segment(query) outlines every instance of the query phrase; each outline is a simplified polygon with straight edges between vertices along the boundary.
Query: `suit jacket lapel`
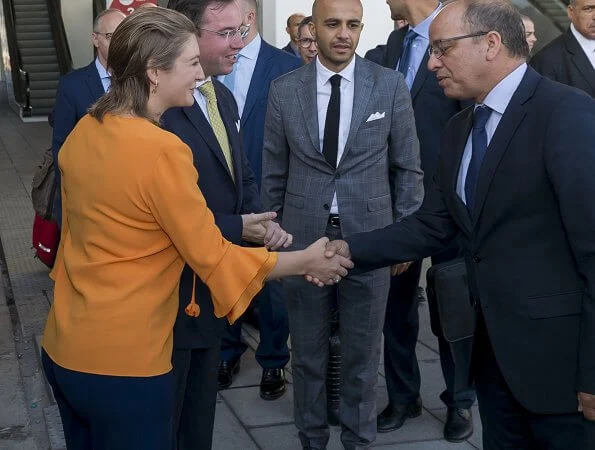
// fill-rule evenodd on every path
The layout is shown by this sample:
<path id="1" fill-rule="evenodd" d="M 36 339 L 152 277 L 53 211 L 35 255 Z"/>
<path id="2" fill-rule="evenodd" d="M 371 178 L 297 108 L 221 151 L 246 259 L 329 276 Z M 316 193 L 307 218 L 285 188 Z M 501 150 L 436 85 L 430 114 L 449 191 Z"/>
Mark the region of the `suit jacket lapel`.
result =
<path id="1" fill-rule="evenodd" d="M 103 86 L 100 76 L 94 61 L 87 66 L 87 79 L 86 81 L 89 88 L 91 94 L 94 98 L 96 100 L 103 96 L 105 92 Z"/>
<path id="2" fill-rule="evenodd" d="M 188 119 L 196 129 L 206 143 L 209 149 L 217 158 L 225 170 L 229 173 L 228 167 L 221 149 L 214 133 L 208 121 L 205 117 L 200 107 L 195 101 L 194 105 L 190 107 L 186 107 L 182 108 Z"/>
<path id="3" fill-rule="evenodd" d="M 572 61 L 589 85 L 595 90 L 595 70 L 588 59 L 583 50 L 569 28 L 565 35 L 565 44 L 567 49 L 572 55 Z"/>
<path id="4" fill-rule="evenodd" d="M 396 69 L 397 62 L 401 56 L 404 38 L 407 31 L 407 26 L 398 30 L 393 31 L 389 37 L 387 44 L 387 58 L 385 62 L 385 67 L 392 69 Z"/>
<path id="5" fill-rule="evenodd" d="M 374 84 L 372 76 L 366 69 L 364 65 L 360 63 L 360 58 L 356 55 L 356 60 L 354 76 L 354 105 L 348 138 L 344 148 L 343 155 L 339 164 L 343 161 L 349 150 L 352 142 L 356 134 L 368 111 L 367 106 L 371 98 Z"/>
<path id="6" fill-rule="evenodd" d="M 476 195 L 475 213 L 473 219 L 474 225 L 481 214 L 486 197 L 493 178 L 501 159 L 506 152 L 510 142 L 526 114 L 523 105 L 532 95 L 541 77 L 532 69 L 528 67 L 526 72 L 519 86 L 512 97 L 497 127 L 481 166 Z"/>
<path id="7" fill-rule="evenodd" d="M 426 51 L 425 53 L 415 77 L 411 90 L 411 96 L 413 100 L 420 91 L 426 80 L 428 76 L 435 76 L 434 74 L 430 74 L 427 68 L 427 64 L 429 59 L 429 55 Z"/>
<path id="8" fill-rule="evenodd" d="M 242 173 L 241 169 L 242 165 L 242 158 L 239 139 L 239 128 L 238 128 L 240 120 L 237 114 L 233 114 L 234 107 L 224 100 L 225 98 L 222 90 L 223 88 L 221 83 L 215 82 L 214 84 L 216 92 L 219 112 L 226 130 L 232 158 L 235 179 L 236 181 L 236 187 L 238 190 L 242 183 Z M 224 159 L 223 153 L 220 146 L 218 144 L 218 148 Z M 228 169 L 227 162 L 224 166 Z"/>
<path id="9" fill-rule="evenodd" d="M 447 168 L 446 173 L 449 193 L 454 200 L 456 214 L 463 229 L 470 235 L 471 229 L 471 219 L 466 206 L 457 193 L 457 185 L 461 163 L 465 148 L 472 125 L 473 112 L 473 108 L 471 107 L 461 113 L 456 123 L 452 123 L 452 128 L 459 130 L 453 138 L 452 143 L 448 145 L 452 150 L 453 157 L 445 160 L 450 164 Z"/>
<path id="10" fill-rule="evenodd" d="M 260 96 L 262 90 L 268 87 L 263 81 L 268 79 L 268 74 L 272 67 L 271 61 L 272 59 L 266 43 L 263 40 L 260 50 L 250 84 L 241 118 L 242 126 L 244 126 L 247 118 L 256 104 L 257 100 Z"/>
<path id="11" fill-rule="evenodd" d="M 319 139 L 319 130 L 317 104 L 317 90 L 316 65 L 313 61 L 308 67 L 302 80 L 301 86 L 299 87 L 298 98 L 308 133 L 311 139 L 313 145 L 320 157 L 324 160 L 321 151 Z"/>

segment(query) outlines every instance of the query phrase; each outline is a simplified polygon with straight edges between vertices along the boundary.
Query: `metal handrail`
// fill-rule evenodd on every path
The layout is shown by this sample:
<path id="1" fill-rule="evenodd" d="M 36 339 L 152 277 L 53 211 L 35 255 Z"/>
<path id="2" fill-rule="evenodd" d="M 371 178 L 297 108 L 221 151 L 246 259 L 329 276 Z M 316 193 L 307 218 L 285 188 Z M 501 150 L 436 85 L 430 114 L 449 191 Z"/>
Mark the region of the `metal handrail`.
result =
<path id="1" fill-rule="evenodd" d="M 15 101 L 20 105 L 24 105 L 30 107 L 30 103 L 27 105 L 27 91 L 29 87 L 27 83 L 28 75 L 24 78 L 23 73 L 27 74 L 23 67 L 21 54 L 17 44 L 16 33 L 16 15 L 13 6 L 13 0 L 2 0 L 4 8 L 6 29 L 11 68 L 11 75 L 14 88 Z"/>
<path id="2" fill-rule="evenodd" d="M 72 58 L 65 28 L 61 13 L 60 2 L 57 0 L 46 0 L 50 22 L 51 30 L 59 66 L 61 74 L 65 74 L 71 71 L 73 67 Z"/>

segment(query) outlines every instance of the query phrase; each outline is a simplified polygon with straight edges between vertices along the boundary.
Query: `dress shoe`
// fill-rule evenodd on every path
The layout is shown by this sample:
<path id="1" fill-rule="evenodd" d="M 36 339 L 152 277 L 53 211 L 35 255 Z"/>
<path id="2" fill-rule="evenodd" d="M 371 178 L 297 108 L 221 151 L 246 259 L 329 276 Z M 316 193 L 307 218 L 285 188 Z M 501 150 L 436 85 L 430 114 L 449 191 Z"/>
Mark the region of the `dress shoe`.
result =
<path id="1" fill-rule="evenodd" d="M 444 437 L 448 442 L 459 443 L 465 441 L 473 434 L 473 424 L 471 410 L 462 408 L 449 408 L 448 409 L 446 422 L 444 428 Z"/>
<path id="2" fill-rule="evenodd" d="M 381 414 L 377 418 L 377 431 L 380 433 L 385 433 L 396 430 L 402 427 L 406 419 L 420 416 L 422 411 L 422 405 L 421 398 L 419 397 L 410 403 L 402 405 L 393 405 L 389 404 Z"/>
<path id="3" fill-rule="evenodd" d="M 219 361 L 218 368 L 218 389 L 223 390 L 229 388 L 233 380 L 233 376 L 239 372 L 240 368 L 240 361 L 238 358 L 237 360 L 227 361 Z"/>
<path id="4" fill-rule="evenodd" d="M 283 368 L 278 368 L 276 369 L 263 369 L 262 379 L 260 385 L 260 397 L 265 400 L 274 400 L 279 398 L 286 392 L 286 386 Z"/>

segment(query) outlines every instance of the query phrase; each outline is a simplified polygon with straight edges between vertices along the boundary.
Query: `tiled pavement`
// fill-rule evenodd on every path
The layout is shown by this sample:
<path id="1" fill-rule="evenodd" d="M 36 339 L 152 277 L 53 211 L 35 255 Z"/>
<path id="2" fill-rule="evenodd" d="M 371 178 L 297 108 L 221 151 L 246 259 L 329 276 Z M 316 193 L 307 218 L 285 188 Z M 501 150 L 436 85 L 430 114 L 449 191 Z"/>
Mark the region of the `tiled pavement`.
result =
<path id="1" fill-rule="evenodd" d="M 16 327 L 15 342 L 6 350 L 0 347 L 0 394 L 8 389 L 18 398 L 12 414 L 0 414 L 0 450 L 59 449 L 64 447 L 55 407 L 45 389 L 36 353 L 36 339 L 42 332 L 51 296 L 51 286 L 45 267 L 33 258 L 30 241 L 31 226 L 33 215 L 30 199 L 30 182 L 43 151 L 50 144 L 50 129 L 46 123 L 23 124 L 9 108 L 0 109 L 0 237 L 4 250 L 12 291 L 6 289 L 10 302 L 14 301 L 21 323 Z M 244 336 L 250 347 L 242 360 L 242 368 L 230 389 L 220 393 L 217 408 L 214 441 L 214 450 L 291 450 L 300 448 L 294 423 L 291 388 L 281 399 L 270 402 L 260 399 L 258 392 L 261 370 L 255 360 L 254 353 L 258 340 L 258 332 L 246 326 Z M 401 430 L 385 434 L 380 434 L 375 444 L 377 448 L 412 450 L 481 449 L 481 428 L 476 406 L 474 410 L 475 432 L 467 444 L 451 444 L 441 439 L 446 410 L 437 395 L 444 389 L 437 351 L 437 343 L 430 331 L 427 303 L 419 307 L 421 327 L 417 350 L 422 377 L 422 395 L 424 409 L 421 417 L 407 421 Z M 378 381 L 377 396 L 379 410 L 383 409 L 387 401 L 383 369 L 381 365 Z M 340 449 L 339 429 L 333 427 L 328 450 Z M 0 295 L 0 327 L 6 327 L 10 322 Z M 2 373 L 3 359 L 10 358 L 11 369 Z M 18 361 L 20 370 L 14 370 L 15 355 L 19 356 Z M 6 433 L 10 429 L 24 430 L 24 433 Z"/>

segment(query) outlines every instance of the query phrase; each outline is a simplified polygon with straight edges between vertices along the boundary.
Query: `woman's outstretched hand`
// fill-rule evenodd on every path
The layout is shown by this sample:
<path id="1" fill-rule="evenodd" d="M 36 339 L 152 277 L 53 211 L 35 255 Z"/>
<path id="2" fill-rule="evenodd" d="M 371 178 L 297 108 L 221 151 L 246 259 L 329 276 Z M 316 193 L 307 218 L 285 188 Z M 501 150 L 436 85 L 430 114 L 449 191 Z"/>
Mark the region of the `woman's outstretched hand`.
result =
<path id="1" fill-rule="evenodd" d="M 307 256 L 307 262 L 305 279 L 320 287 L 327 285 L 337 284 L 341 279 L 347 275 L 348 269 L 352 269 L 354 265 L 350 259 L 338 253 L 331 256 L 325 255 L 327 248 L 328 238 L 325 237 L 318 240 L 303 251 Z"/>

